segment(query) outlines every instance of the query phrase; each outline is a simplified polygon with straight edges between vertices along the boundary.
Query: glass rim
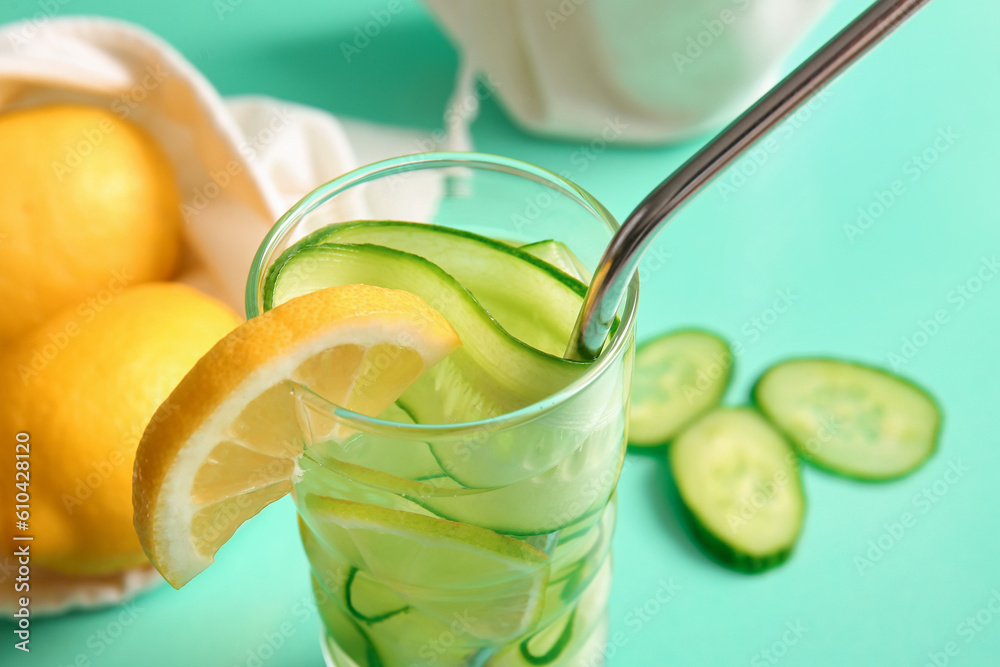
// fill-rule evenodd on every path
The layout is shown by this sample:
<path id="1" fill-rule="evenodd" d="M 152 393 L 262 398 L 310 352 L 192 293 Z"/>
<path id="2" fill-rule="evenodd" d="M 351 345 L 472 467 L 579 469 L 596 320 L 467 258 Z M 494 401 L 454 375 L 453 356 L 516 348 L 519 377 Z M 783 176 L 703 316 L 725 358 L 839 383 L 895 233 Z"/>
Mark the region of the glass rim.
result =
<path id="1" fill-rule="evenodd" d="M 476 168 L 528 178 L 575 198 L 608 228 L 612 235 L 620 226 L 614 216 L 591 194 L 575 183 L 549 170 L 516 159 L 485 153 L 451 151 L 413 154 L 381 160 L 359 167 L 315 188 L 286 211 L 270 229 L 258 248 L 250 268 L 245 291 L 245 313 L 248 320 L 262 313 L 262 288 L 267 268 L 266 264 L 287 235 L 302 219 L 333 198 L 355 186 L 397 173 L 402 173 L 416 169 L 459 167 Z M 610 340 L 595 361 L 574 381 L 556 392 L 521 408 L 486 419 L 445 424 L 407 424 L 366 416 L 323 399 L 310 390 L 311 395 L 332 407 L 331 411 L 339 419 L 365 433 L 399 438 L 409 435 L 415 437 L 460 435 L 465 432 L 507 428 L 539 418 L 566 402 L 592 384 L 620 354 L 624 354 L 624 348 L 635 328 L 637 312 L 639 280 L 637 271 L 632 277 L 620 308 L 622 312 L 620 324 L 611 334 Z"/>

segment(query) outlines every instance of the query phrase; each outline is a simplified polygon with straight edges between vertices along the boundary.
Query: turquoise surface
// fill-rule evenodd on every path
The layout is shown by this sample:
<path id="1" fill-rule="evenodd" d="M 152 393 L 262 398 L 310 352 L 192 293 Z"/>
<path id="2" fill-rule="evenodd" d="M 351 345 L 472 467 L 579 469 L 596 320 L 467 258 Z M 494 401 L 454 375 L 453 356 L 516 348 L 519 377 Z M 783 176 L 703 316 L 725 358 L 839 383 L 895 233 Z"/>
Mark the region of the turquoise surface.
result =
<path id="1" fill-rule="evenodd" d="M 931 665 L 986 666 L 1000 664 L 1000 441 L 998 415 L 1000 352 L 1000 208 L 996 183 L 1000 94 L 1000 5 L 986 0 L 936 1 L 831 88 L 821 105 L 786 125 L 756 171 L 744 162 L 687 208 L 658 240 L 644 267 L 640 335 L 647 336 L 681 325 L 708 326 L 745 345 L 727 401 L 740 404 L 757 375 L 778 358 L 801 354 L 842 355 L 883 365 L 917 339 L 900 371 L 934 390 L 947 415 L 939 453 L 915 474 L 891 484 L 858 484 L 807 469 L 808 517 L 798 550 L 786 565 L 762 576 L 740 576 L 707 560 L 691 542 L 665 492 L 659 458 L 630 454 L 621 481 L 608 665 L 766 666 Z M 337 47 L 385 1 L 344 2 L 333 0 L 181 0 L 158 3 L 105 0 L 61 0 L 58 13 L 111 15 L 143 24 L 176 45 L 224 94 L 267 93 L 345 115 L 436 130 L 456 67 L 455 53 L 419 5 L 407 0 L 404 11 L 348 65 Z M 164 587 L 122 608 L 35 622 L 30 656 L 15 651 L 5 622 L 2 665 L 203 666 L 270 665 L 313 667 L 322 664 L 292 504 L 283 500 L 240 530 L 213 567 L 180 592 Z M 705 139 L 658 149 L 611 148 L 581 160 L 586 145 L 543 141 L 518 131 L 489 100 L 473 131 L 478 149 L 531 161 L 572 177 L 621 216 Z M 805 55 L 865 6 L 860 0 L 842 0 L 798 53 Z M 849 227 L 898 179 L 905 189 L 861 234 Z M 0 20 L 13 20 L 44 11 L 45 2 L 4 0 Z M 923 170 L 913 158 L 933 149 L 941 132 L 952 133 L 951 145 Z M 791 295 L 792 305 L 777 318 L 770 309 L 780 292 Z M 946 319 L 931 335 L 919 335 L 923 326 L 942 311 Z M 655 599 L 664 582 L 680 588 L 666 604 Z"/>

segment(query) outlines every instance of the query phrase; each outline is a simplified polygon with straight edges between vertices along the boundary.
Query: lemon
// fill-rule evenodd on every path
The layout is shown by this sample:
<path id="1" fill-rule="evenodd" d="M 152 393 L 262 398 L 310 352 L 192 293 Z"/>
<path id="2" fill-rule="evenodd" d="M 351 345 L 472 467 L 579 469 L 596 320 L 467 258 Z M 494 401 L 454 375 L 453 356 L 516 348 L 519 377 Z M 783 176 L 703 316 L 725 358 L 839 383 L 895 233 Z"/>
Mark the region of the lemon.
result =
<path id="1" fill-rule="evenodd" d="M 306 523 L 318 540 L 309 536 L 304 539 L 315 573 L 325 568 L 315 566 L 340 553 L 357 570 L 344 585 L 348 609 L 361 620 L 372 620 L 364 608 L 386 620 L 407 605 L 444 623 L 467 613 L 466 633 L 492 642 L 511 641 L 526 632 L 538 619 L 549 572 L 549 557 L 526 543 L 482 527 L 445 520 L 441 518 L 310 494 L 301 504 Z M 420 639 L 420 633 L 409 633 L 413 639 Z M 409 620 L 400 616 L 394 623 Z"/>
<path id="2" fill-rule="evenodd" d="M 86 298 L 129 285 L 169 278 L 176 265 L 180 241 L 180 202 L 172 171 L 161 151 L 144 131 L 104 109 L 76 105 L 54 105 L 0 114 L 0 143 L 4 153 L 0 165 L 0 323 L 0 343 L 42 323 L 49 316 L 70 304 L 85 308 Z"/>
<path id="3" fill-rule="evenodd" d="M 152 418 L 137 451 L 133 487 L 136 530 L 149 558 L 168 582 L 178 588 L 211 564 L 215 553 L 244 521 L 290 491 L 297 458 L 302 454 L 305 436 L 296 418 L 295 382 L 307 386 L 328 401 L 363 414 L 377 415 L 394 402 L 422 373 L 461 345 L 456 333 L 443 317 L 418 297 L 407 292 L 362 285 L 330 287 L 292 299 L 235 329 L 196 364 Z"/>
<path id="4" fill-rule="evenodd" d="M 83 316 L 72 306 L 11 345 L 0 357 L 0 432 L 11 438 L 22 430 L 30 435 L 30 529 L 18 533 L 32 536 L 33 563 L 66 574 L 102 574 L 144 563 L 146 559 L 132 526 L 131 485 L 134 455 L 140 437 L 155 410 L 186 373 L 209 348 L 240 322 L 231 309 L 185 285 L 173 283 L 150 283 L 125 290 Z M 0 506 L 11 509 L 14 490 L 13 456 L 5 456 L 1 463 Z M 1 520 L 5 536 L 10 536 L 13 511 L 5 511 Z"/>

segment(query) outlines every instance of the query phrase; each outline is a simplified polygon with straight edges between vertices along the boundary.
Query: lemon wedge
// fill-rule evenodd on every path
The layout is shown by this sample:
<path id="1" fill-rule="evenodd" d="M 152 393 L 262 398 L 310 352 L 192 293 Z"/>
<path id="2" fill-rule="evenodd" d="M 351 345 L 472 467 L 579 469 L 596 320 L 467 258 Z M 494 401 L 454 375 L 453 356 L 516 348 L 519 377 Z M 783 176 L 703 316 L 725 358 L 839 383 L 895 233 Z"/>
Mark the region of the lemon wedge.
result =
<path id="1" fill-rule="evenodd" d="M 375 416 L 392 404 L 420 375 L 461 345 L 449 322 L 418 297 L 408 292 L 363 285 L 348 285 L 324 289 L 297 297 L 241 325 L 211 349 L 190 371 L 150 420 L 137 451 L 133 480 L 134 524 L 144 551 L 167 581 L 178 589 L 211 564 L 216 553 L 242 523 L 291 490 L 298 459 L 308 440 L 297 416 L 296 385 L 304 385 L 324 399 L 355 412 Z"/>

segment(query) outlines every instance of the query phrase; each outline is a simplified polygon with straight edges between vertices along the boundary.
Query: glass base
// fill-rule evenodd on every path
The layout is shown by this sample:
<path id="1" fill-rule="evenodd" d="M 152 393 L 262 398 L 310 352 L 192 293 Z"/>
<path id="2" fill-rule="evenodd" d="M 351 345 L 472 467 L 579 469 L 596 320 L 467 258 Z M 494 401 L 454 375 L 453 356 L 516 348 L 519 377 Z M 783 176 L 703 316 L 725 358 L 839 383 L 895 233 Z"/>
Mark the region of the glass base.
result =
<path id="1" fill-rule="evenodd" d="M 573 616 L 578 624 L 582 618 L 587 618 L 586 625 L 574 627 L 575 636 L 571 636 L 561 655 L 546 659 L 544 664 L 548 667 L 603 667 L 609 632 L 609 622 L 607 608 L 611 585 L 611 563 L 610 556 L 579 598 L 577 609 Z M 518 642 L 501 648 L 483 650 L 478 653 L 461 656 L 452 655 L 450 659 L 437 655 L 423 664 L 435 664 L 439 667 L 529 667 L 540 664 L 538 660 L 522 654 L 523 644 Z M 360 664 L 353 659 L 339 646 L 334 638 L 325 629 L 321 631 L 321 646 L 327 667 L 372 667 L 368 664 Z M 416 667 L 420 662 L 403 666 L 389 665 L 385 667 Z"/>
<path id="2" fill-rule="evenodd" d="M 547 667 L 605 667 L 605 654 L 609 632 L 609 620 L 607 612 L 603 613 L 584 644 L 572 655 L 567 655 L 548 663 Z M 334 640 L 327 634 L 325 630 L 321 629 L 320 636 L 321 647 L 326 667 L 361 667 L 341 650 Z M 504 667 L 522 664 L 526 666 L 531 664 L 522 660 L 505 660 L 499 663 L 488 661 L 484 663 L 484 667 L 489 667 L 494 664 L 498 667 Z"/>

